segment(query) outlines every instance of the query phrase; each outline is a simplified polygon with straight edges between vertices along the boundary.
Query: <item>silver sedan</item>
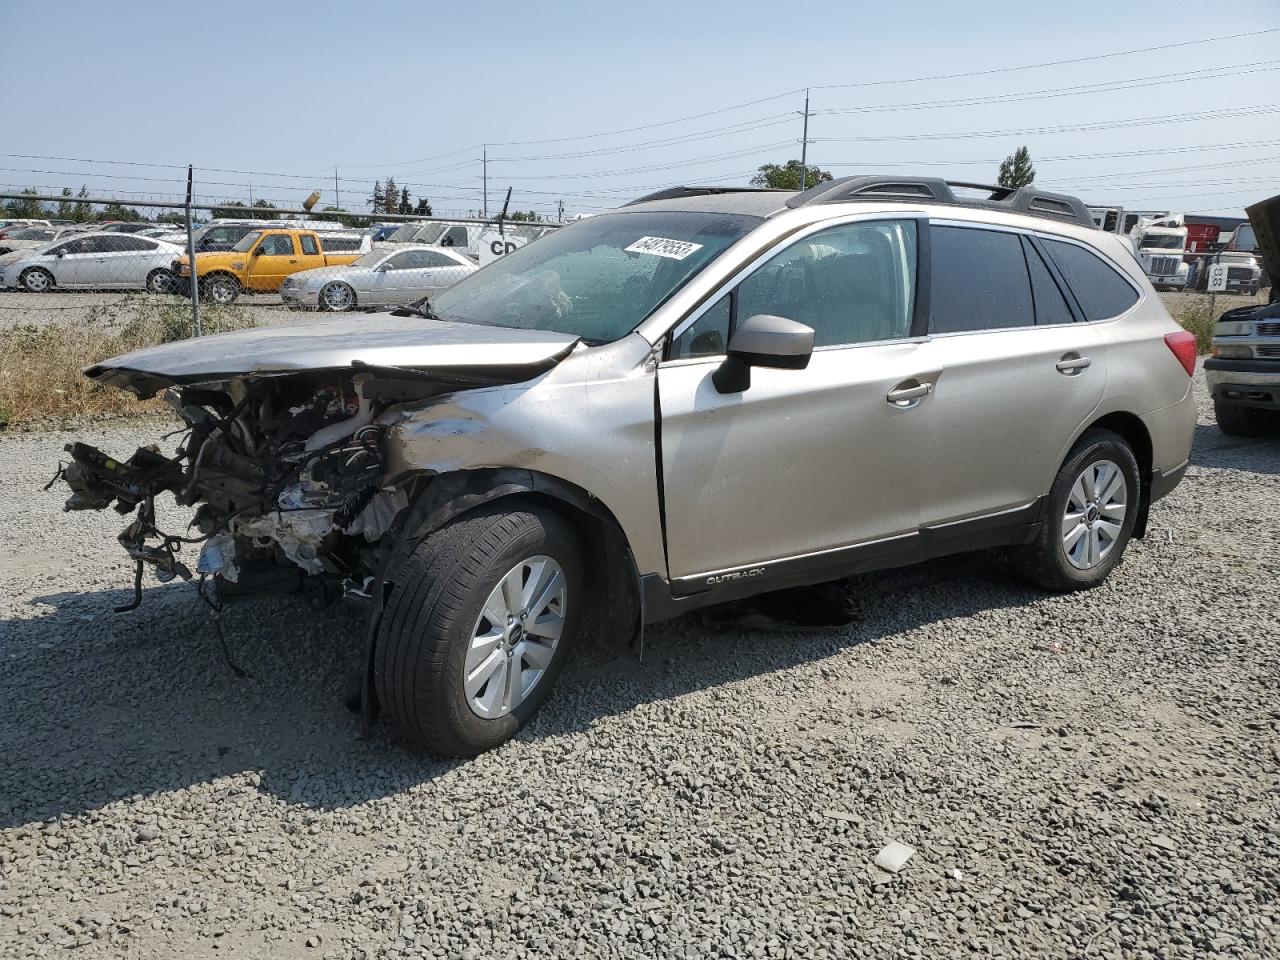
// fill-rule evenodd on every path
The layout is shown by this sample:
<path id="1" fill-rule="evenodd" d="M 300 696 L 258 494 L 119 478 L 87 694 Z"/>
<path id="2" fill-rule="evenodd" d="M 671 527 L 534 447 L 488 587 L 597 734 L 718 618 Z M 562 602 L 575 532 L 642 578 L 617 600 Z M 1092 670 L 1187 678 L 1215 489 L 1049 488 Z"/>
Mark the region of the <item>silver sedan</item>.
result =
<path id="1" fill-rule="evenodd" d="M 405 304 L 438 293 L 480 268 L 464 254 L 446 248 L 429 246 L 399 247 L 375 250 L 345 266 L 316 268 L 299 272 L 285 279 L 280 295 L 286 304 L 330 311 L 346 311 L 362 306 Z"/>
<path id="2" fill-rule="evenodd" d="M 31 292 L 46 292 L 54 289 L 77 288 L 104 289 L 146 289 L 158 293 L 172 291 L 174 279 L 170 264 L 184 251 L 175 245 L 126 234 L 112 233 L 90 233 L 60 239 L 39 248 L 11 253 L 0 259 L 0 287 L 19 287 Z"/>

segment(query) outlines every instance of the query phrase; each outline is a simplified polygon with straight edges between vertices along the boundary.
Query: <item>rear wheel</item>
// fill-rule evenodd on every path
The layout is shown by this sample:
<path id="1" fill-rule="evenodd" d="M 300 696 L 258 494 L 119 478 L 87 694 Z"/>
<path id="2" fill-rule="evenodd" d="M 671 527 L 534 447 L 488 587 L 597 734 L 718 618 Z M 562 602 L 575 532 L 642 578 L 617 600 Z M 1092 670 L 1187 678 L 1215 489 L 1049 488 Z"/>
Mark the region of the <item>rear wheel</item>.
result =
<path id="1" fill-rule="evenodd" d="M 1219 428 L 1224 434 L 1235 436 L 1257 437 L 1270 435 L 1280 429 L 1280 415 L 1270 411 L 1233 404 L 1215 400 L 1214 405 L 1215 415 Z"/>
<path id="2" fill-rule="evenodd" d="M 236 279 L 223 273 L 208 278 L 202 284 L 204 295 L 206 299 L 213 303 L 222 305 L 231 304 L 237 299 L 241 291 L 240 285 Z"/>
<path id="3" fill-rule="evenodd" d="M 353 309 L 356 304 L 356 296 L 354 291 L 348 284 L 341 282 L 331 282 L 321 289 L 318 299 L 319 305 L 322 310 L 334 312 L 340 312 Z"/>
<path id="4" fill-rule="evenodd" d="M 176 288 L 176 276 L 169 269 L 159 268 L 151 271 L 146 280 L 146 287 L 149 292 L 159 294 L 173 293 Z"/>
<path id="5" fill-rule="evenodd" d="M 36 293 L 41 293 L 51 291 L 55 284 L 53 276 L 45 268 L 34 267 L 26 270 L 20 276 L 19 281 L 22 287 L 29 292 Z"/>
<path id="6" fill-rule="evenodd" d="M 1102 583 L 1119 562 L 1130 539 L 1139 512 L 1141 489 L 1138 463 L 1128 443 L 1115 432 L 1100 429 L 1088 431 L 1067 456 L 1051 487 L 1041 530 L 1035 542 L 1014 552 L 1013 559 L 1021 575 L 1045 589 L 1062 592 L 1086 589 Z"/>
<path id="7" fill-rule="evenodd" d="M 444 755 L 471 756 L 500 745 L 514 735 L 546 700 L 574 641 L 583 599 L 583 576 L 579 543 L 571 527 L 556 513 L 534 506 L 505 507 L 497 504 L 463 516 L 432 534 L 415 549 L 393 587 L 379 629 L 373 681 L 383 712 L 403 734 Z"/>

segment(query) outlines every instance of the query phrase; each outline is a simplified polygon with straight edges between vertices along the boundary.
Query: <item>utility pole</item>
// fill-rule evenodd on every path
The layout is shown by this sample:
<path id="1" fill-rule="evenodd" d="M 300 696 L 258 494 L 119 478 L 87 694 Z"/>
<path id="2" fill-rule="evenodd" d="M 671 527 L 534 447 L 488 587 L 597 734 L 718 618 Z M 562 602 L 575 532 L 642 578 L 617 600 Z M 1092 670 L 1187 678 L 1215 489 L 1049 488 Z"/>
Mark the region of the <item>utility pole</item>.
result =
<path id="1" fill-rule="evenodd" d="M 564 202 L 562 198 L 558 202 L 558 209 L 557 222 L 562 224 L 564 213 Z"/>
<path id="2" fill-rule="evenodd" d="M 807 135 L 808 122 L 810 113 L 809 108 L 809 88 L 805 89 L 805 104 L 803 114 L 802 149 L 801 162 L 802 170 L 801 191 L 807 188 L 807 145 L 809 141 Z"/>
<path id="3" fill-rule="evenodd" d="M 334 169 L 335 204 L 336 208 L 341 209 L 341 205 L 339 187 L 339 178 L 337 166 L 335 164 Z"/>
<path id="4" fill-rule="evenodd" d="M 483 201 L 483 216 L 487 219 L 488 215 L 487 208 L 487 144 L 482 146 L 482 179 Z"/>
<path id="5" fill-rule="evenodd" d="M 187 258 L 189 269 L 189 288 L 194 336 L 198 337 L 202 335 L 202 328 L 199 310 L 199 283 L 197 274 L 196 251 L 194 240 L 193 209 L 193 168 L 189 164 L 186 191 L 185 214 L 187 238 Z"/>

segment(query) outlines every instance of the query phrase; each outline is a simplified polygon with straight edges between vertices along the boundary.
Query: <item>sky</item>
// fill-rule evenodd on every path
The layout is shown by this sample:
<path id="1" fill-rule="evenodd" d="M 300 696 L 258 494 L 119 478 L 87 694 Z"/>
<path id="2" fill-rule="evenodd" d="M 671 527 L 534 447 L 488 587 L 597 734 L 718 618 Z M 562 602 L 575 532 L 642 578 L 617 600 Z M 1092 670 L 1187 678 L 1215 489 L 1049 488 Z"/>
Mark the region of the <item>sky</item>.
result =
<path id="1" fill-rule="evenodd" d="M 1280 4 L 1273 0 L 1238 0 L 1217 19 L 1203 3 L 1122 4 L 1079 0 L 1042 17 L 1037 3 L 812 3 L 529 2 L 435 3 L 389 0 L 195 4 L 0 0 L 0 38 L 0 55 L 10 107 L 0 118 L 0 189 L 70 187 L 129 200 L 181 198 L 187 163 L 195 165 L 196 194 L 207 201 L 256 198 L 297 207 L 313 189 L 347 209 L 363 209 L 374 180 L 392 176 L 443 214 L 481 210 L 486 168 L 489 212 L 494 214 L 511 187 L 511 209 L 594 213 L 660 187 L 684 183 L 745 184 L 760 164 L 800 157 L 806 86 L 810 97 L 808 161 L 837 176 L 881 171 L 993 183 L 1000 160 L 1021 145 L 1029 146 L 1042 187 L 1078 194 L 1091 204 L 1240 216 L 1244 205 L 1280 191 Z"/>

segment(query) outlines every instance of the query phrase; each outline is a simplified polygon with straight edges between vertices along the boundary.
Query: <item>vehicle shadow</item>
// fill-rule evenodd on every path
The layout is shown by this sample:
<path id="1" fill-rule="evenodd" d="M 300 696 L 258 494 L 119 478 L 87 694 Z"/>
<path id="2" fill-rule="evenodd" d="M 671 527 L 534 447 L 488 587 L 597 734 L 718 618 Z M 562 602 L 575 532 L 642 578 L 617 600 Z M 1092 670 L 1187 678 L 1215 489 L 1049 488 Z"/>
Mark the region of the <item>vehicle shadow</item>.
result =
<path id="1" fill-rule="evenodd" d="M 369 740 L 361 739 L 359 719 L 344 707 L 344 690 L 363 641 L 363 617 L 337 603 L 324 608 L 296 595 L 244 601 L 223 611 L 230 655 L 251 675 L 241 679 L 226 665 L 207 612 L 190 587 L 172 586 L 146 589 L 141 609 L 116 616 L 110 608 L 130 598 L 130 590 L 51 594 L 31 601 L 39 615 L 0 622 L 8 663 L 0 705 L 0 828 L 86 812 L 121 799 L 175 790 L 245 772 L 257 790 L 291 804 L 320 809 L 345 808 L 431 782 L 467 761 L 445 760 L 398 741 L 384 723 Z M 870 642 L 937 620 L 1034 602 L 1040 594 L 1004 576 L 995 566 L 960 557 L 843 581 L 834 588 L 848 598 L 842 625 L 791 627 L 779 621 L 793 608 L 802 622 L 829 619 L 815 611 L 812 591 L 776 593 L 757 604 L 718 608 L 648 628 L 643 656 L 584 644 L 560 680 L 556 693 L 518 739 L 530 742 L 571 732 L 634 707 L 827 658 L 843 648 Z M 930 604 L 912 602 L 927 590 Z"/>
<path id="2" fill-rule="evenodd" d="M 1211 468 L 1237 470 L 1266 475 L 1280 475 L 1280 433 L 1265 437 L 1236 437 L 1223 434 L 1215 424 L 1199 423 L 1195 429 L 1191 457 L 1192 464 Z"/>

